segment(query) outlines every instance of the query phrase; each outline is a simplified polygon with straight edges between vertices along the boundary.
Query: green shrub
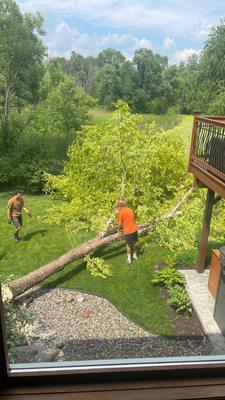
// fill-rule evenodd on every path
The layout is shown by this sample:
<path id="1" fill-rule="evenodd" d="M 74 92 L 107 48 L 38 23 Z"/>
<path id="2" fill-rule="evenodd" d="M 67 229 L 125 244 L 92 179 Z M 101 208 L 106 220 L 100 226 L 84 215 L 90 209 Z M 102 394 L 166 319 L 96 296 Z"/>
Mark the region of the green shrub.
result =
<path id="1" fill-rule="evenodd" d="M 5 320 L 6 332 L 8 351 L 9 358 L 12 363 L 15 359 L 15 348 L 24 344 L 24 341 L 27 341 L 24 333 L 24 329 L 27 324 L 31 324 L 34 320 L 34 315 L 30 311 L 23 309 L 19 306 L 15 306 L 10 302 L 6 301 L 4 304 L 4 312 Z"/>
<path id="2" fill-rule="evenodd" d="M 15 348 L 24 344 L 24 340 L 26 343 L 26 337 L 24 331 L 25 325 L 34 323 L 34 313 L 13 304 L 11 300 L 12 296 L 12 293 L 7 284 L 7 283 L 1 285 L 1 290 L 3 302 L 4 315 L 5 321 L 6 333 L 8 352 L 10 362 L 15 362 Z M 7 277 L 9 278 L 5 281 L 9 281 L 11 277 Z"/>
<path id="3" fill-rule="evenodd" d="M 171 286 L 177 285 L 184 286 L 186 282 L 185 277 L 174 267 L 168 267 L 156 272 L 154 276 L 151 280 L 152 283 L 164 285 L 168 287 L 173 287 Z"/>
<path id="4" fill-rule="evenodd" d="M 192 309 L 191 302 L 187 294 L 184 286 L 186 282 L 185 277 L 174 267 L 168 267 L 156 272 L 151 280 L 152 283 L 156 284 L 160 284 L 167 287 L 168 292 L 169 296 L 168 303 L 175 309 L 177 313 L 186 312 L 192 313 Z"/>
<path id="5" fill-rule="evenodd" d="M 168 302 L 176 311 L 178 313 L 184 312 L 188 312 L 191 313 L 192 311 L 192 305 L 190 300 L 186 292 L 184 287 L 183 287 L 178 284 L 175 285 L 168 288 L 169 297 Z"/>
<path id="6" fill-rule="evenodd" d="M 32 324 L 34 320 L 34 313 L 17 306 L 11 301 L 12 293 L 7 284 L 2 284 L 1 288 L 3 303 L 4 315 L 5 319 L 6 335 L 8 351 L 8 354 L 10 362 L 15 362 L 15 348 L 22 345 L 26 342 L 26 337 L 24 331 L 25 326 L 28 324 Z"/>

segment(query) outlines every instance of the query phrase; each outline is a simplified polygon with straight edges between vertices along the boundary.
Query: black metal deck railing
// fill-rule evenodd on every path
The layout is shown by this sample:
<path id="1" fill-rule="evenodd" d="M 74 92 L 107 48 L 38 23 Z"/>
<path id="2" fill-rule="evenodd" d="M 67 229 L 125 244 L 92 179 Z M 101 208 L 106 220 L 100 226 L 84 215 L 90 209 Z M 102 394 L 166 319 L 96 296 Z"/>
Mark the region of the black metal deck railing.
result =
<path id="1" fill-rule="evenodd" d="M 188 171 L 192 173 L 195 177 L 195 182 L 198 187 L 207 187 L 211 189 L 221 197 L 225 198 L 225 117 L 210 117 L 195 115 L 194 119 L 192 137 L 190 152 Z"/>
<path id="2" fill-rule="evenodd" d="M 218 126 L 218 122 L 221 125 L 221 121 L 211 121 L 203 118 L 199 119 L 197 122 L 197 128 L 195 144 L 193 155 L 218 171 L 225 174 L 225 124 L 222 126 Z"/>

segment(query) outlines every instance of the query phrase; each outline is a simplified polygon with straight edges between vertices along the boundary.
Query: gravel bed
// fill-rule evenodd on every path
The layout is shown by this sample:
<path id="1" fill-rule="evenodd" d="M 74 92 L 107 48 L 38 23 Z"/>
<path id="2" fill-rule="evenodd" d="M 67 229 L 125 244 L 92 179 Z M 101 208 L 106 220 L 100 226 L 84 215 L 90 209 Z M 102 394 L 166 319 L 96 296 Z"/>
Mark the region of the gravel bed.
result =
<path id="1" fill-rule="evenodd" d="M 68 361 L 94 359 L 135 358 L 158 357 L 184 356 L 207 355 L 212 354 L 212 346 L 205 334 L 170 336 L 160 336 L 146 331 L 128 319 L 114 306 L 108 301 L 96 295 L 67 289 L 43 287 L 45 288 L 35 288 L 27 292 L 16 301 L 21 304 L 29 299 L 28 309 L 35 311 L 35 327 L 27 329 L 28 344 L 57 351 L 57 360 Z"/>

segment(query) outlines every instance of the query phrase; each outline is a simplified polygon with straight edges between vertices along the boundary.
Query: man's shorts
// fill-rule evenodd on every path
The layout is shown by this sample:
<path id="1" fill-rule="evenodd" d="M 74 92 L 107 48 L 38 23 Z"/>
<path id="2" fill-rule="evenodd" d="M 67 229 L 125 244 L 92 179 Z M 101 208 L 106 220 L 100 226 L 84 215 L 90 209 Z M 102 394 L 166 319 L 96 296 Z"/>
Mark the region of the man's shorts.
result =
<path id="1" fill-rule="evenodd" d="M 134 232 L 130 234 L 125 234 L 125 236 L 126 244 L 130 246 L 130 245 L 134 245 L 136 241 L 137 243 L 138 239 L 138 235 L 136 230 L 135 232 Z"/>
<path id="2" fill-rule="evenodd" d="M 18 215 L 20 216 L 12 216 L 12 221 L 15 227 L 16 228 L 18 229 L 22 227 L 22 215 Z"/>

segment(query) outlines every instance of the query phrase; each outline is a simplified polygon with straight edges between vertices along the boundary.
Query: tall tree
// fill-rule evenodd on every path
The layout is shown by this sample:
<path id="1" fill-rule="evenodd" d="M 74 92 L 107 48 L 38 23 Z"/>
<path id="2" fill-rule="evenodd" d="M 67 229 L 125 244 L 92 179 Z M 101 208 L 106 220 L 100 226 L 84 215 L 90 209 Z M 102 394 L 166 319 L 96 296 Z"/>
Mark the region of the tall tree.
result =
<path id="1" fill-rule="evenodd" d="M 199 93 L 198 99 L 202 111 L 207 112 L 220 113 L 225 114 L 225 98 L 224 94 L 225 86 L 225 60 L 224 56 L 225 52 L 225 18 L 223 18 L 217 27 L 213 27 L 206 42 L 200 58 L 198 79 L 199 87 L 198 93 Z"/>
<path id="2" fill-rule="evenodd" d="M 164 69 L 164 70 L 162 75 L 164 92 L 166 105 L 167 107 L 174 106 L 178 106 L 180 110 L 181 95 L 182 89 L 182 80 L 180 76 L 180 71 L 178 66 L 176 65 L 171 65 Z"/>
<path id="3" fill-rule="evenodd" d="M 194 110 L 199 109 L 201 110 L 201 105 L 200 107 L 202 93 L 200 87 L 202 83 L 199 80 L 199 58 L 196 54 L 192 54 L 185 62 L 180 63 L 179 68 L 179 74 L 181 85 L 181 90 L 179 104 L 179 108 L 181 113 L 193 113 Z"/>
<path id="4" fill-rule="evenodd" d="M 14 0 L 2 0 L 0 3 L 0 36 L 1 40 L 0 45 L 0 84 L 1 130 L 1 141 L 3 151 L 7 152 L 13 140 L 10 128 L 10 115 L 13 105 L 16 109 L 20 109 L 27 101 L 34 102 L 37 100 L 38 87 L 42 74 L 42 61 L 45 53 L 45 49 L 39 36 L 44 34 L 42 27 L 43 20 L 39 13 L 34 15 L 28 14 L 22 15 L 19 8 Z"/>
<path id="5" fill-rule="evenodd" d="M 47 148 L 40 148 L 38 154 L 34 154 L 34 158 L 40 158 L 40 154 L 43 154 L 43 159 L 57 161 L 62 164 L 66 158 L 67 151 L 69 146 L 75 138 L 75 134 L 88 120 L 88 111 L 90 107 L 94 105 L 94 101 L 80 86 L 79 88 L 73 78 L 60 72 L 57 75 L 55 68 L 53 77 L 57 80 L 53 85 L 48 72 L 46 80 L 44 78 L 44 93 L 46 94 L 42 101 L 39 102 L 35 109 L 33 117 L 26 129 L 25 134 L 29 137 L 31 135 L 36 138 L 36 142 L 41 147 L 41 143 L 46 143 Z M 49 80 L 52 85 L 50 87 Z M 58 78 L 61 79 L 57 82 Z M 35 148 L 32 150 L 35 152 Z"/>
<path id="6" fill-rule="evenodd" d="M 124 87 L 123 81 L 124 79 L 124 67 L 126 60 L 122 53 L 113 49 L 106 49 L 99 53 L 97 57 L 98 70 L 94 78 L 94 94 L 98 99 L 99 103 L 108 107 L 108 108 L 112 108 L 117 99 L 123 99 Z"/>
<path id="7" fill-rule="evenodd" d="M 94 81 L 94 93 L 98 100 L 100 104 L 105 106 L 110 109 L 114 107 L 113 106 L 116 100 L 123 98 L 123 91 L 122 72 L 121 68 L 112 64 L 106 64 L 99 69 L 95 76 Z"/>
<path id="8" fill-rule="evenodd" d="M 93 91 L 94 77 L 98 67 L 96 58 L 92 56 L 85 57 L 73 51 L 72 51 L 69 59 L 67 60 L 64 59 L 62 63 L 61 58 L 60 61 L 63 72 L 70 75 L 74 77 L 77 85 L 84 88 L 87 93 L 92 95 Z"/>
<path id="9" fill-rule="evenodd" d="M 146 112 L 150 112 L 154 111 L 152 108 L 152 100 L 157 99 L 158 94 L 161 90 L 162 78 L 162 72 L 166 67 L 168 63 L 167 57 L 160 56 L 159 54 L 155 54 L 149 49 L 143 48 L 136 51 L 133 58 L 133 63 L 135 67 L 136 71 L 136 85 L 137 89 L 136 96 L 137 97 L 136 102 L 134 99 L 135 106 L 138 111 Z M 141 111 L 138 104 L 141 104 L 142 109 Z M 141 97 L 141 103 L 140 100 L 140 95 Z"/>
<path id="10" fill-rule="evenodd" d="M 119 65 L 124 63 L 126 59 L 125 58 L 121 52 L 114 49 L 108 48 L 99 53 L 97 57 L 98 67 L 100 68 L 106 65 L 107 64 Z"/>

